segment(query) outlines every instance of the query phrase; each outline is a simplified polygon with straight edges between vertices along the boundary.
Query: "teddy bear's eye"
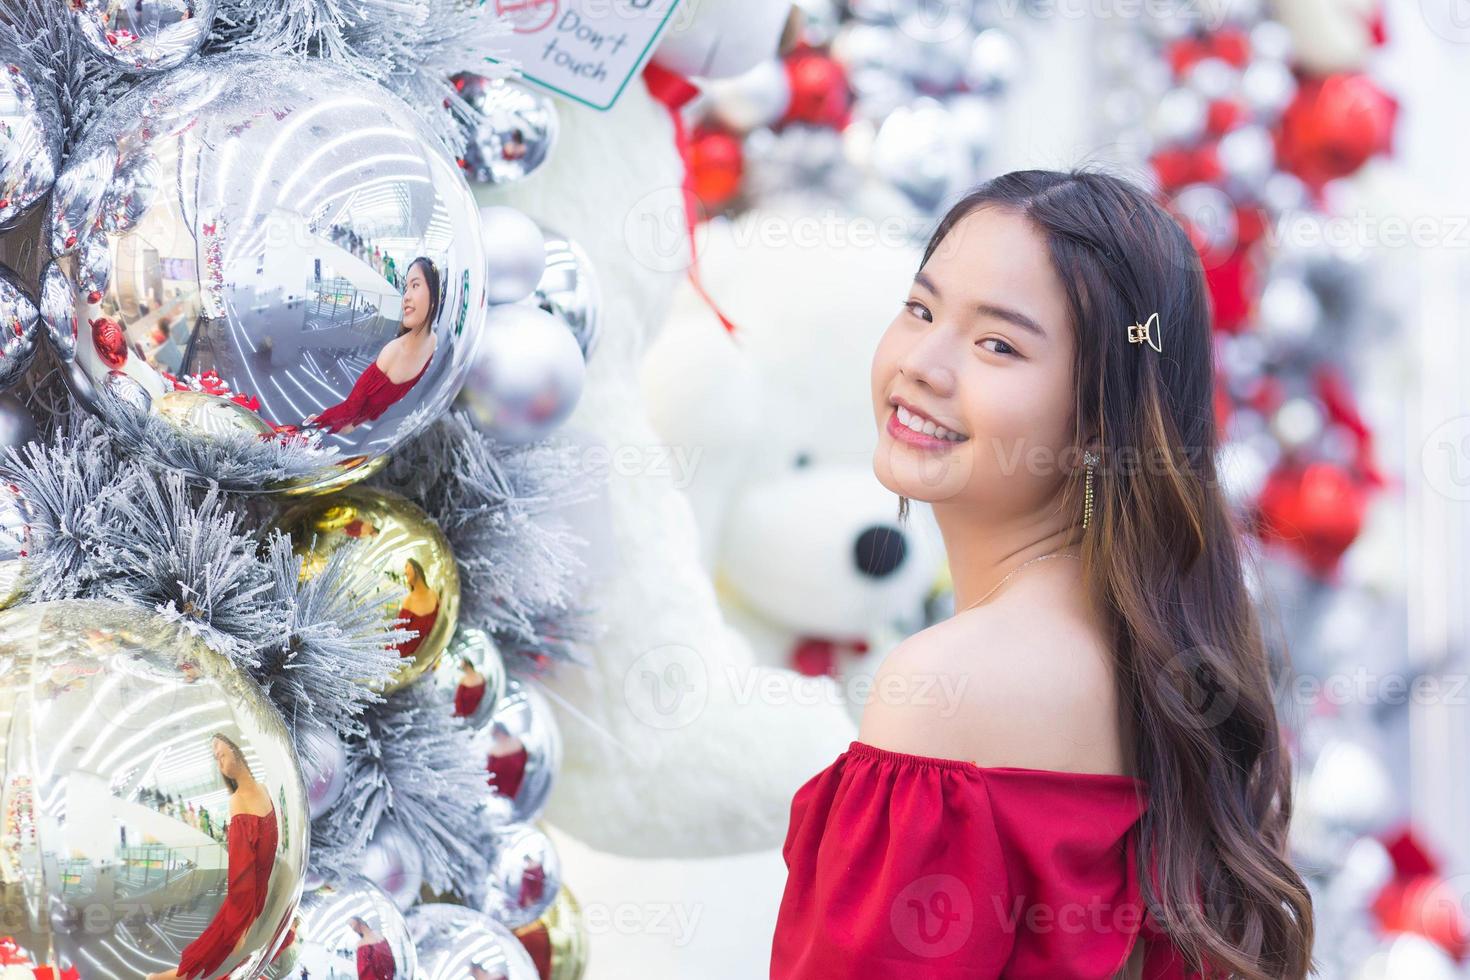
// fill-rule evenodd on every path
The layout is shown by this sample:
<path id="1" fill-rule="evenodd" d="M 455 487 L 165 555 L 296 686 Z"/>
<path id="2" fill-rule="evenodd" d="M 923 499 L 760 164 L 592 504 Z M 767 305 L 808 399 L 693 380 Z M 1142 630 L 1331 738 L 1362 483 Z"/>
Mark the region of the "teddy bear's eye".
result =
<path id="1" fill-rule="evenodd" d="M 807 452 L 803 451 L 798 453 L 794 459 L 794 465 L 798 468 L 803 468 L 811 465 L 811 455 Z"/>

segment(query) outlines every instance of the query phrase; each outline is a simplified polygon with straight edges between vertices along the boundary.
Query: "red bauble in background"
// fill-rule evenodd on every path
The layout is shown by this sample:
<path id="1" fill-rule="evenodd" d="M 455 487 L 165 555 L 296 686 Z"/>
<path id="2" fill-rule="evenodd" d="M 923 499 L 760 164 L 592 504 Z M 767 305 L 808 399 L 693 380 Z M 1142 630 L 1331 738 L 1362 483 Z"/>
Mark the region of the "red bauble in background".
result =
<path id="1" fill-rule="evenodd" d="M 1278 164 L 1317 189 L 1326 181 L 1356 172 L 1371 156 L 1389 150 L 1398 104 L 1365 74 L 1345 73 L 1304 80 L 1282 117 L 1276 140 Z"/>
<path id="2" fill-rule="evenodd" d="M 696 130 L 691 140 L 689 165 L 692 191 L 707 210 L 718 209 L 732 199 L 739 190 L 743 173 L 743 152 L 739 138 L 723 130 L 702 128 Z"/>
<path id="3" fill-rule="evenodd" d="M 1298 463 L 1286 462 L 1270 474 L 1258 500 L 1259 518 L 1258 532 L 1265 540 L 1277 542 L 1293 550 L 1315 574 L 1326 578 L 1333 575 L 1343 554 L 1358 536 L 1363 526 L 1368 496 L 1367 488 L 1340 466 L 1326 462 Z"/>
<path id="4" fill-rule="evenodd" d="M 126 335 L 121 325 L 114 319 L 107 317 L 100 317 L 90 321 L 93 345 L 99 357 L 106 366 L 114 370 L 120 370 L 126 363 L 128 352 Z"/>
<path id="5" fill-rule="evenodd" d="M 807 48 L 801 48 L 786 58 L 785 63 L 791 96 L 789 106 L 781 122 L 798 122 L 841 129 L 850 122 L 851 94 L 843 66 L 829 55 Z"/>
<path id="6" fill-rule="evenodd" d="M 1461 903 L 1466 899 L 1437 873 L 1427 873 L 1390 880 L 1374 900 L 1372 910 L 1385 932 L 1404 932 L 1419 935 L 1434 942 L 1458 960 L 1463 961 L 1470 952 L 1470 921 Z"/>

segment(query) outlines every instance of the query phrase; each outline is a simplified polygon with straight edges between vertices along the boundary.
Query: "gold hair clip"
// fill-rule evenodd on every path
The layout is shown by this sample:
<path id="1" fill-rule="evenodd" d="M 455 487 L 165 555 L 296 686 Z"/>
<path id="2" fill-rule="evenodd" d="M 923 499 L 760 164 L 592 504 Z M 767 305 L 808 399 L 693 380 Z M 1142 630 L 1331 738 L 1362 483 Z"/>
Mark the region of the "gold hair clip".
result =
<path id="1" fill-rule="evenodd" d="M 1153 333 L 1158 324 L 1159 317 L 1156 311 L 1142 324 L 1136 323 L 1129 326 L 1128 331 L 1128 338 L 1131 343 L 1147 342 L 1157 351 L 1161 352 L 1161 343 Z"/>

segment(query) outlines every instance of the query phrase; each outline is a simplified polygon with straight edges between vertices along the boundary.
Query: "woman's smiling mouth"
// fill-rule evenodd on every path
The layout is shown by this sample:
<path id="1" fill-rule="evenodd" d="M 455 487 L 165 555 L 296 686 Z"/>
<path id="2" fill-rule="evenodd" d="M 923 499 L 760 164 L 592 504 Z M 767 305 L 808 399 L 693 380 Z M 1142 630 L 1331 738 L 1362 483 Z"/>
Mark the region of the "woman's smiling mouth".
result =
<path id="1" fill-rule="evenodd" d="M 958 443 L 966 441 L 969 437 L 947 429 L 932 420 L 921 416 L 901 404 L 895 404 L 885 426 L 889 435 L 902 442 L 920 448 L 935 450 L 951 448 Z"/>

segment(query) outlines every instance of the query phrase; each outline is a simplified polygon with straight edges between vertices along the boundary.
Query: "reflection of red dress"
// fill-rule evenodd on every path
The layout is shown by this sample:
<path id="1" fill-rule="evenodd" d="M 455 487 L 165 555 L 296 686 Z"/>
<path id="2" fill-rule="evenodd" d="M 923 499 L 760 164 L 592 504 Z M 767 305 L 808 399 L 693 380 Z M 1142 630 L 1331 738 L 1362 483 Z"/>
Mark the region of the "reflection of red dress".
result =
<path id="1" fill-rule="evenodd" d="M 345 400 L 320 412 L 313 423 L 316 427 L 335 432 L 349 425 L 356 425 L 379 418 L 388 408 L 402 398 L 425 373 L 432 359 L 432 354 L 420 372 L 411 379 L 401 383 L 393 383 L 374 361 L 359 377 Z"/>
<path id="2" fill-rule="evenodd" d="M 519 789 L 524 773 L 528 755 L 527 749 L 523 745 L 513 753 L 501 756 L 491 755 L 487 762 L 487 770 L 493 775 L 489 782 L 499 795 L 513 798 Z"/>
<path id="3" fill-rule="evenodd" d="M 183 950 L 177 972 L 182 979 L 213 974 L 227 959 L 240 939 L 260 915 L 265 904 L 278 841 L 278 832 L 274 810 L 265 815 L 239 814 L 231 817 L 228 826 L 228 876 L 226 897 L 214 917 L 201 935 Z"/>
<path id="4" fill-rule="evenodd" d="M 356 958 L 358 980 L 395 980 L 396 968 L 392 951 L 387 939 L 383 939 L 375 943 L 360 945 L 357 949 Z"/>
<path id="5" fill-rule="evenodd" d="M 430 633 L 437 619 L 439 608 L 437 600 L 435 606 L 429 613 L 421 615 L 413 614 L 405 608 L 400 608 L 396 618 L 408 620 L 401 628 L 416 631 L 416 636 L 398 645 L 397 649 L 402 659 L 414 656 L 422 642 Z"/>
<path id="6" fill-rule="evenodd" d="M 458 717 L 469 717 L 476 711 L 482 702 L 488 685 L 483 682 L 477 685 L 471 686 L 462 683 L 457 686 L 454 697 L 454 709 L 453 716 Z"/>
<path id="7" fill-rule="evenodd" d="M 528 908 L 539 902 L 544 894 L 545 876 L 544 868 L 539 864 L 532 864 L 524 869 L 522 876 L 518 897 L 518 905 L 522 908 Z"/>

